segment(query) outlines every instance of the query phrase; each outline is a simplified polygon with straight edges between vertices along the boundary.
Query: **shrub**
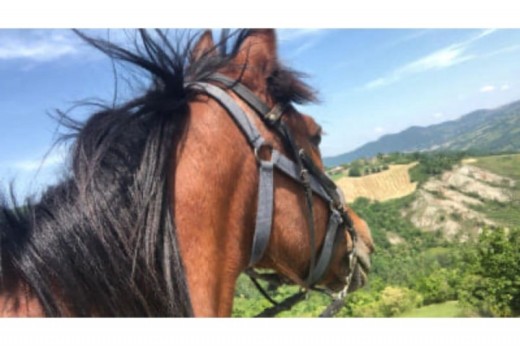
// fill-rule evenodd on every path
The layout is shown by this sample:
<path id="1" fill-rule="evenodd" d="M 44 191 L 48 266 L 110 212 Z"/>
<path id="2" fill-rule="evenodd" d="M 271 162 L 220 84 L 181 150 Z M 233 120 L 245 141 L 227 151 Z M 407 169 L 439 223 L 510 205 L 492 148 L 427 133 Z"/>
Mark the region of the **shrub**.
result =
<path id="1" fill-rule="evenodd" d="M 421 295 L 410 289 L 404 287 L 386 286 L 381 292 L 364 290 L 357 292 L 350 297 L 347 303 L 347 315 L 355 317 L 388 317 L 395 316 L 420 305 L 422 301 Z"/>
<path id="2" fill-rule="evenodd" d="M 381 298 L 379 304 L 379 308 L 384 317 L 388 317 L 395 316 L 408 310 L 410 310 L 421 305 L 422 301 L 421 295 L 414 291 L 410 289 L 402 287 L 398 287 L 388 286 L 381 293 Z"/>
<path id="3" fill-rule="evenodd" d="M 359 167 L 354 166 L 350 168 L 349 171 L 348 175 L 352 177 L 360 177 L 361 175 L 361 171 Z"/>
<path id="4" fill-rule="evenodd" d="M 378 289 L 372 288 L 366 288 L 355 292 L 351 294 L 348 298 L 346 302 L 346 307 L 338 315 L 338 317 L 384 317 L 381 312 L 379 308 L 380 291 L 382 288 Z"/>

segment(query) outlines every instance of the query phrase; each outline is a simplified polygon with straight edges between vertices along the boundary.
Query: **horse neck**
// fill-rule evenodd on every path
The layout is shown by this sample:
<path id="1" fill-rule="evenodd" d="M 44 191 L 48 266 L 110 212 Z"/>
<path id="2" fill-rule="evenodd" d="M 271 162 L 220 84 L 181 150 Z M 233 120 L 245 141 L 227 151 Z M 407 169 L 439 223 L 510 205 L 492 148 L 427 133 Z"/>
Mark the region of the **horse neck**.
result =
<path id="1" fill-rule="evenodd" d="M 190 108 L 190 115 L 186 120 L 182 137 L 176 145 L 173 172 L 174 217 L 194 313 L 197 316 L 229 316 L 231 312 L 235 285 L 238 276 L 245 268 L 249 259 L 256 206 L 256 190 L 258 176 L 254 156 L 244 137 L 231 119 L 213 100 L 207 102 L 193 103 Z"/>

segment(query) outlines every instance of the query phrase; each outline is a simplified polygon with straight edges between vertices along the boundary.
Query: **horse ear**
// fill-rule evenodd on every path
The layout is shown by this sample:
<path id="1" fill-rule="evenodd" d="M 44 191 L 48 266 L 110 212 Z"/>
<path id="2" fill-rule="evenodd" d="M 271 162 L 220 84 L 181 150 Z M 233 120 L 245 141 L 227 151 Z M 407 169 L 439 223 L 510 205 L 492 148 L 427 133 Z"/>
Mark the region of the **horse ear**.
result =
<path id="1" fill-rule="evenodd" d="M 245 82 L 252 82 L 253 85 L 255 81 L 265 81 L 265 79 L 271 75 L 277 63 L 277 52 L 275 31 L 272 29 L 252 29 L 240 46 L 237 54 L 233 61 L 237 66 L 245 67 L 242 79 Z"/>
<path id="2" fill-rule="evenodd" d="M 212 36 L 211 30 L 206 30 L 200 37 L 197 43 L 195 44 L 190 56 L 190 62 L 194 62 L 200 59 L 205 56 L 212 56 L 216 55 L 216 51 L 214 42 Z"/>

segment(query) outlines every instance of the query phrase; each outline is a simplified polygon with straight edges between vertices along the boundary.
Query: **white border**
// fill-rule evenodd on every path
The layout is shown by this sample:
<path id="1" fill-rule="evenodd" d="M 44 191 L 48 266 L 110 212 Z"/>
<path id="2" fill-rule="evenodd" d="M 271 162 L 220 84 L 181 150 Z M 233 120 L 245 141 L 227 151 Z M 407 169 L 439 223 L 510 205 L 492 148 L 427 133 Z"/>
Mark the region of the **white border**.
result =
<path id="1" fill-rule="evenodd" d="M 399 0 L 381 1 L 368 0 L 354 2 L 343 0 L 318 0 L 306 5 L 301 1 L 263 0 L 258 2 L 239 0 L 217 0 L 200 2 L 195 0 L 150 0 L 135 2 L 122 1 L 112 2 L 97 0 L 64 2 L 60 0 L 30 1 L 18 0 L 3 2 L 0 26 L 4 28 L 47 28 L 156 27 L 188 28 L 245 27 L 256 27 L 387 28 L 459 28 L 520 27 L 519 12 L 512 1 L 496 0 L 489 2 L 442 0 L 432 2 Z M 518 325 L 518 320 L 512 319 L 334 319 L 328 320 L 306 319 L 276 319 L 270 320 L 230 319 L 0 319 L 0 343 L 11 346 L 32 344 L 39 345 L 182 345 L 203 344 L 232 346 L 269 345 L 414 345 L 509 345 L 518 337 L 513 334 Z"/>
<path id="2" fill-rule="evenodd" d="M 0 321 L 1 343 L 10 346 L 31 344 L 38 345 L 68 346 L 73 345 L 154 345 L 223 345 L 227 346 L 308 345 L 324 346 L 347 345 L 397 345 L 401 346 L 478 345 L 511 345 L 515 342 L 514 327 L 518 320 L 510 319 L 370 319 L 322 319 L 296 318 L 294 319 L 107 319 L 8 319 Z"/>
<path id="3" fill-rule="evenodd" d="M 55 28 L 148 27 L 190 28 L 245 27 L 279 27 L 364 28 L 476 28 L 498 27 L 502 28 L 519 27 L 520 23 L 518 7 L 514 1 L 506 0 L 480 1 L 476 0 L 442 0 L 428 1 L 396 0 L 365 0 L 361 1 L 337 0 L 300 1 L 296 0 L 263 0 L 259 1 L 229 0 L 169 0 L 121 1 L 96 0 L 80 1 L 46 0 L 18 0 L 4 2 L 1 7 L 2 13 L 1 27 L 29 28 L 51 27 Z"/>

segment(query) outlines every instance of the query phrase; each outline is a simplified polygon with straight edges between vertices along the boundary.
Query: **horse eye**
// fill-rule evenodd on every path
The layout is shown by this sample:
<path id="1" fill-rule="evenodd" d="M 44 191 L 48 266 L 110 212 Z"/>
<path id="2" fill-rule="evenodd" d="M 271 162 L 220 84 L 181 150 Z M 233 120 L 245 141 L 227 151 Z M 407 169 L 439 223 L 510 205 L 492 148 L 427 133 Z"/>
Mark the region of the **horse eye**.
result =
<path id="1" fill-rule="evenodd" d="M 313 135 L 310 139 L 310 140 L 313 145 L 317 147 L 320 145 L 321 141 L 322 138 L 320 133 Z"/>

